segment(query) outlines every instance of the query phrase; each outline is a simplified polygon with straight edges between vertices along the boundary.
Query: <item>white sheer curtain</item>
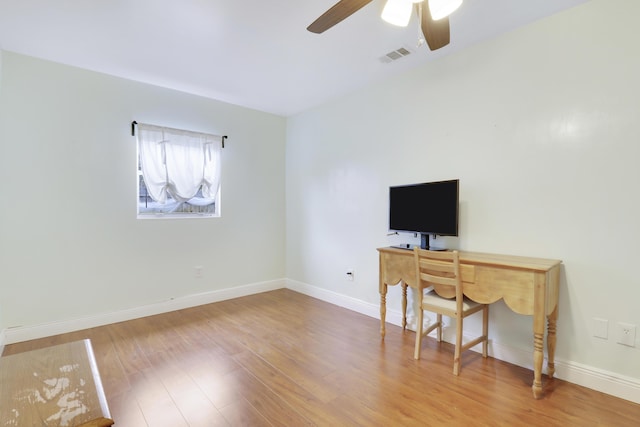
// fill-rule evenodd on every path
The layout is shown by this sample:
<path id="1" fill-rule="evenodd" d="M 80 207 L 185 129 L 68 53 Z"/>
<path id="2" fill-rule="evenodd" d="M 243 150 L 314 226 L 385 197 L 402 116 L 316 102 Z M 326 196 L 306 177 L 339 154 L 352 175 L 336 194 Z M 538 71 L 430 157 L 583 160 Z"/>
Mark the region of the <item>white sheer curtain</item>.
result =
<path id="1" fill-rule="evenodd" d="M 137 138 L 141 169 L 145 185 L 150 196 L 155 202 L 164 203 L 171 198 L 183 203 L 194 197 L 202 186 L 202 196 L 213 203 L 220 188 L 221 153 L 222 137 L 218 136 L 145 124 L 137 123 Z"/>

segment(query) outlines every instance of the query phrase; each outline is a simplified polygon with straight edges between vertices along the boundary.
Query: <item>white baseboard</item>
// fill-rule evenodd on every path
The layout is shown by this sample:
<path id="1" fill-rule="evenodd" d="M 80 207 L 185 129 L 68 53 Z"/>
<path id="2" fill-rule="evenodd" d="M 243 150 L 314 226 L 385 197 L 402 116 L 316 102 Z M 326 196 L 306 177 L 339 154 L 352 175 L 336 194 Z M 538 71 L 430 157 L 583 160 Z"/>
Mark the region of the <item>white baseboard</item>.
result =
<path id="1" fill-rule="evenodd" d="M 580 364 L 576 362 L 556 360 L 556 377 L 560 379 L 611 395 L 640 404 L 640 381 L 637 379 L 621 375 L 596 368 Z"/>
<path id="2" fill-rule="evenodd" d="M 380 306 L 377 304 L 368 303 L 358 299 L 324 289 L 305 284 L 305 283 L 289 279 L 286 279 L 286 288 L 290 289 L 309 296 L 358 312 L 374 318 L 380 318 Z M 387 319 L 398 317 L 398 325 L 401 321 L 401 315 L 398 310 L 396 317 L 390 310 L 387 313 Z"/>
<path id="3" fill-rule="evenodd" d="M 574 362 L 561 360 L 556 357 L 555 364 L 555 377 L 562 380 L 636 403 L 640 403 L 640 380 L 624 376 Z M 286 279 L 287 288 L 360 313 L 379 319 L 380 317 L 379 303 L 373 304 L 300 282 Z M 529 369 L 533 370 L 533 362 L 532 351 L 527 351 L 490 340 L 489 345 L 489 355 L 496 359 Z M 387 307 L 386 321 L 397 326 L 401 326 L 402 314 L 400 310 L 394 310 Z M 447 342 L 452 342 L 454 336 L 453 331 L 448 331 L 443 331 L 443 339 Z M 413 325 L 409 324 L 408 328 L 414 330 Z M 546 359 L 544 365 L 546 370 Z M 475 350 L 481 346 L 476 346 Z"/>
<path id="4" fill-rule="evenodd" d="M 269 291 L 284 288 L 286 284 L 285 278 L 269 281 L 185 296 L 139 307 L 108 313 L 102 313 L 92 316 L 31 326 L 9 328 L 3 331 L 4 337 L 0 334 L 0 345 L 14 343 L 56 335 L 105 325 L 135 319 L 202 305 Z"/>
<path id="5" fill-rule="evenodd" d="M 2 329 L 4 330 L 0 330 L 0 357 L 2 354 L 4 349 L 6 338 L 6 330 Z"/>

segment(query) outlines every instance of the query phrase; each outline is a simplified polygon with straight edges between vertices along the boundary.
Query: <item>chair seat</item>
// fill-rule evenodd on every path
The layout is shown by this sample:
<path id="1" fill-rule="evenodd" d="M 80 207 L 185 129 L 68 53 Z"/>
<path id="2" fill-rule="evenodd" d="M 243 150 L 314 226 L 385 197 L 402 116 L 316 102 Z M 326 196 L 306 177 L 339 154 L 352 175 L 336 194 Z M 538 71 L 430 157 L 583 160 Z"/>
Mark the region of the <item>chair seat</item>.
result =
<path id="1" fill-rule="evenodd" d="M 454 298 L 450 299 L 439 296 L 435 291 L 436 290 L 431 290 L 423 296 L 422 302 L 423 306 L 424 304 L 441 308 L 447 310 L 455 312 L 456 308 L 456 299 Z M 463 311 L 467 311 L 480 305 L 482 305 L 469 299 L 465 297 L 463 300 Z"/>

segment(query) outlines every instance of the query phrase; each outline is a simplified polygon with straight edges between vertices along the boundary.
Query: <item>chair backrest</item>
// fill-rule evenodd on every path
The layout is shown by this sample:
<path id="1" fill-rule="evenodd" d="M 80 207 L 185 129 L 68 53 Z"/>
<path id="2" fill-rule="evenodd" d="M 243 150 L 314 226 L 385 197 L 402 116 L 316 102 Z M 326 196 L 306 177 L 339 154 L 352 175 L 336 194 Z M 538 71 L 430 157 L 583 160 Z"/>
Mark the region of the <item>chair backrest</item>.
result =
<path id="1" fill-rule="evenodd" d="M 432 286 L 437 290 L 441 290 L 444 297 L 451 297 L 455 296 L 461 299 L 463 295 L 460 274 L 459 255 L 458 251 L 435 251 L 425 250 L 415 247 L 414 252 L 416 271 L 416 278 L 421 289 Z M 455 289 L 443 289 L 447 287 Z"/>

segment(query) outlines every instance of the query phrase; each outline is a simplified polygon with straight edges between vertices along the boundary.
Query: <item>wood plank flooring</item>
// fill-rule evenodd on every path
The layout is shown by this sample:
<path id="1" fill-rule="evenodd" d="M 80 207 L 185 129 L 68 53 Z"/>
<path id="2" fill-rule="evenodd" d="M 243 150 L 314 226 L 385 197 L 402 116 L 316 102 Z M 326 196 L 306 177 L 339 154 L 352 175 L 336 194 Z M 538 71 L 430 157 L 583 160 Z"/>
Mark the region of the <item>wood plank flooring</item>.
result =
<path id="1" fill-rule="evenodd" d="M 545 379 L 545 398 L 534 401 L 531 390 L 532 371 L 471 352 L 464 353 L 461 376 L 452 375 L 453 346 L 427 337 L 423 343 L 422 360 L 413 360 L 414 333 L 389 324 L 385 340 L 379 338 L 379 321 L 289 290 L 278 290 L 151 317 L 5 346 L 5 355 L 86 338 L 91 339 L 112 416 L 118 427 L 245 426 L 640 426 L 640 405 L 556 379 Z"/>

